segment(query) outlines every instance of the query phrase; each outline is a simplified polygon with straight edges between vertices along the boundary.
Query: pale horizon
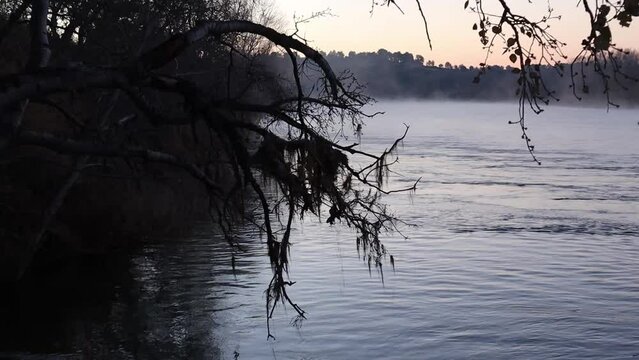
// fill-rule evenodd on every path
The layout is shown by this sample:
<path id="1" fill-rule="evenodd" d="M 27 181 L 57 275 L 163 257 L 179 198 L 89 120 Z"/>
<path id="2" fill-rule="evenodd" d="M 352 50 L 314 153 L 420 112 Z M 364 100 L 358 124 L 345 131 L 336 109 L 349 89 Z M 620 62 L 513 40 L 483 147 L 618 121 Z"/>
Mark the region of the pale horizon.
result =
<path id="1" fill-rule="evenodd" d="M 463 1 L 421 1 L 427 19 L 433 47 L 432 52 L 429 48 L 423 22 L 414 1 L 398 1 L 405 14 L 393 6 L 378 6 L 371 15 L 371 2 L 363 0 L 313 0 L 309 1 L 289 0 L 275 0 L 274 4 L 283 22 L 285 31 L 290 34 L 294 31 L 294 17 L 307 17 L 314 13 L 329 9 L 332 15 L 323 16 L 299 25 L 299 35 L 306 39 L 310 45 L 325 52 L 334 51 L 374 52 L 382 48 L 392 52 L 409 52 L 415 55 L 421 55 L 427 60 L 433 60 L 437 64 L 448 62 L 454 64 L 477 65 L 486 60 L 486 52 L 482 47 L 477 32 L 471 29 L 477 18 L 475 13 L 463 9 Z M 581 40 L 588 34 L 588 19 L 585 13 L 576 1 L 550 2 L 554 10 L 554 15 L 561 15 L 561 19 L 550 22 L 552 33 L 561 41 L 568 43 L 563 52 L 569 57 L 563 62 L 570 62 L 580 49 Z M 624 49 L 636 49 L 639 36 L 639 24 L 633 23 L 630 28 L 613 27 L 613 43 Z M 540 19 L 546 12 L 548 3 L 539 1 L 532 4 L 516 4 L 522 13 L 529 14 L 532 19 Z M 501 56 L 500 45 L 488 58 L 487 63 L 505 65 L 509 64 L 507 56 Z"/>

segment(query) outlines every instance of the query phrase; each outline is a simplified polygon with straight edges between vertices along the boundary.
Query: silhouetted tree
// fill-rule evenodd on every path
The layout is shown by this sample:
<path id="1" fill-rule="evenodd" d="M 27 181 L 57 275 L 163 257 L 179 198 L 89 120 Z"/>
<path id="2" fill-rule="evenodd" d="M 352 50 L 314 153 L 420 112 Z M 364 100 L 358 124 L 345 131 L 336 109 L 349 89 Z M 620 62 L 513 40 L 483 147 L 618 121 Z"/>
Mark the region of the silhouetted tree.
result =
<path id="1" fill-rule="evenodd" d="M 378 237 L 382 231 L 393 229 L 397 221 L 380 201 L 380 194 L 393 192 L 383 188 L 384 178 L 399 140 L 379 155 L 360 151 L 356 144 L 343 145 L 330 135 L 334 126 L 358 132 L 366 115 L 361 108 L 370 101 L 351 78 L 337 75 L 322 55 L 299 39 L 257 22 L 267 20 L 254 1 L 146 1 L 128 0 L 114 2 L 26 0 L 20 3 L 2 4 L 3 46 L 0 54 L 16 66 L 5 69 L 0 82 L 0 153 L 6 161 L 2 161 L 3 186 L 28 188 L 34 199 L 20 198 L 17 189 L 14 203 L 31 201 L 30 207 L 42 207 L 28 218 L 3 205 L 0 257 L 3 277 L 20 277 L 43 242 L 63 232 L 56 230 L 68 196 L 86 178 L 119 179 L 144 193 L 153 189 L 143 179 L 161 180 L 167 172 L 186 172 L 203 187 L 210 213 L 229 242 L 235 247 L 233 227 L 239 222 L 251 222 L 265 234 L 273 275 L 267 291 L 268 319 L 278 303 L 287 302 L 303 317 L 304 311 L 288 297 L 287 288 L 293 284 L 286 277 L 292 222 L 296 216 L 321 215 L 322 209 L 328 210 L 327 223 L 343 222 L 358 231 L 357 243 L 376 264 L 386 252 Z M 267 54 L 275 46 L 288 58 L 292 83 L 282 81 L 258 64 L 255 54 Z M 25 177 L 14 177 L 16 167 L 24 167 L 26 154 L 33 154 L 45 164 L 58 163 L 60 176 L 35 176 L 31 168 Z M 305 71 L 317 74 L 317 85 L 310 91 L 303 90 L 300 79 Z M 29 51 L 21 55 L 15 41 L 28 35 Z M 348 160 L 352 153 L 370 160 L 368 165 L 357 166 Z M 83 212 L 92 212 L 108 203 L 108 198 L 87 205 Z M 44 191 L 38 195 L 31 184 L 37 182 Z M 161 210 L 140 205 L 152 215 Z M 7 219 L 17 220 L 18 226 L 11 225 Z M 112 210 L 104 216 L 117 216 Z M 332 55 L 343 59 L 343 52 Z"/>

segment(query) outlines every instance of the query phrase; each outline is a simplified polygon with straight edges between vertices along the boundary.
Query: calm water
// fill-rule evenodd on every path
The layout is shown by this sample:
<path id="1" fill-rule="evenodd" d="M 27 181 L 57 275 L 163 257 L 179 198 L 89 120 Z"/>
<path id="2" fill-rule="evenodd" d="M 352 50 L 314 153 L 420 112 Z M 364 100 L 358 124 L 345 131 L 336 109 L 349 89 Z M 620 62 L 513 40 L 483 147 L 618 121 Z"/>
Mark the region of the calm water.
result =
<path id="1" fill-rule="evenodd" d="M 275 340 L 267 341 L 264 290 L 271 274 L 260 237 L 248 231 L 241 238 L 246 251 L 238 256 L 236 272 L 232 272 L 227 245 L 204 224 L 185 240 L 151 245 L 115 264 L 101 264 L 83 283 L 48 280 L 28 291 L 46 294 L 47 301 L 28 292 L 8 322 L 0 346 L 5 355 L 67 357 L 142 359 L 169 358 L 277 359 L 549 359 L 639 359 L 639 111 L 565 108 L 551 108 L 541 117 L 530 118 L 530 131 L 543 166 L 531 162 L 516 127 L 505 124 L 516 115 L 516 105 L 406 102 L 378 104 L 387 113 L 370 122 L 364 130 L 363 145 L 366 150 L 381 150 L 402 132 L 401 122 L 412 125 L 396 169 L 401 175 L 391 174 L 391 186 L 403 186 L 422 176 L 420 188 L 414 195 L 400 194 L 386 198 L 398 215 L 418 227 L 402 229 L 409 239 L 391 234 L 385 242 L 397 265 L 371 269 L 359 259 L 352 232 L 338 226 L 331 227 L 309 219 L 296 225 L 292 255 L 292 296 L 308 313 L 308 319 L 299 327 L 290 326 L 293 309 L 279 308 L 273 321 Z"/>

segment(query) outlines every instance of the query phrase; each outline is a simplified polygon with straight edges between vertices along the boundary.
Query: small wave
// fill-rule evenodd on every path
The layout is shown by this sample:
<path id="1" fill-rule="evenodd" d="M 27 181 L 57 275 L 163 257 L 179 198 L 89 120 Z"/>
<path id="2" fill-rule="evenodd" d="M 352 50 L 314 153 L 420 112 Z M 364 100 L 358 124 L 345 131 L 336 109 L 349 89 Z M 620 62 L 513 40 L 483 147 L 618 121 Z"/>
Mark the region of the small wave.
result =
<path id="1" fill-rule="evenodd" d="M 612 196 L 607 197 L 560 197 L 554 198 L 551 200 L 560 201 L 612 201 L 633 202 L 639 202 L 639 196 L 630 196 L 624 195 Z"/>
<path id="2" fill-rule="evenodd" d="M 582 235 L 619 236 L 639 236 L 639 225 L 622 223 L 612 223 L 593 221 L 567 222 L 536 225 L 506 225 L 484 226 L 475 226 L 477 227 L 466 226 L 452 230 L 458 233 L 473 233 L 478 232 L 501 233 L 523 233 L 521 232 L 536 233 L 565 234 Z"/>
<path id="3" fill-rule="evenodd" d="M 572 190 L 586 190 L 587 188 L 570 184 L 566 185 L 559 184 L 555 184 L 539 182 L 521 182 L 499 181 L 459 181 L 457 182 L 451 181 L 438 182 L 443 185 L 474 185 L 497 186 L 509 186 L 524 187 L 528 186 L 541 187 L 548 187 L 565 189 Z"/>

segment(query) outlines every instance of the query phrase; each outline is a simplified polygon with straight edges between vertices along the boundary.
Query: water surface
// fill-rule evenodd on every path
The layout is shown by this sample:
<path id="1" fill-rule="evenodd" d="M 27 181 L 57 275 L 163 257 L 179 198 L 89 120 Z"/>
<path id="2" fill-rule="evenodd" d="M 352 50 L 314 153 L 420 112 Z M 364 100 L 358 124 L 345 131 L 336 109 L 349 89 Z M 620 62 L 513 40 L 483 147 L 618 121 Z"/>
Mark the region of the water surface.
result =
<path id="1" fill-rule="evenodd" d="M 124 273 L 109 274 L 89 283 L 83 301 L 41 308 L 39 301 L 25 302 L 19 314 L 27 319 L 17 326 L 12 348 L 6 335 L 2 345 L 14 354 L 64 354 L 71 357 L 115 358 L 334 359 L 549 359 L 639 359 L 639 128 L 637 111 L 554 107 L 529 121 L 530 133 L 543 166 L 537 166 L 527 153 L 517 127 L 506 124 L 516 116 L 516 105 L 430 102 L 379 103 L 376 107 L 387 112 L 364 127 L 363 149 L 380 152 L 402 133 L 402 122 L 412 126 L 400 152 L 400 161 L 390 179 L 390 187 L 406 186 L 421 176 L 418 192 L 385 197 L 402 219 L 417 226 L 401 228 L 408 239 L 391 233 L 384 242 L 395 259 L 395 270 L 387 262 L 382 269 L 366 266 L 357 253 L 353 234 L 347 229 L 308 219 L 295 225 L 291 278 L 297 282 L 290 293 L 309 315 L 300 327 L 289 324 L 295 312 L 280 307 L 273 321 L 275 340 L 267 341 L 264 291 L 271 274 L 261 238 L 247 229 L 240 239 L 246 251 L 237 255 L 236 272 L 231 269 L 228 246 L 204 223 L 185 239 L 150 245 L 127 258 Z"/>

